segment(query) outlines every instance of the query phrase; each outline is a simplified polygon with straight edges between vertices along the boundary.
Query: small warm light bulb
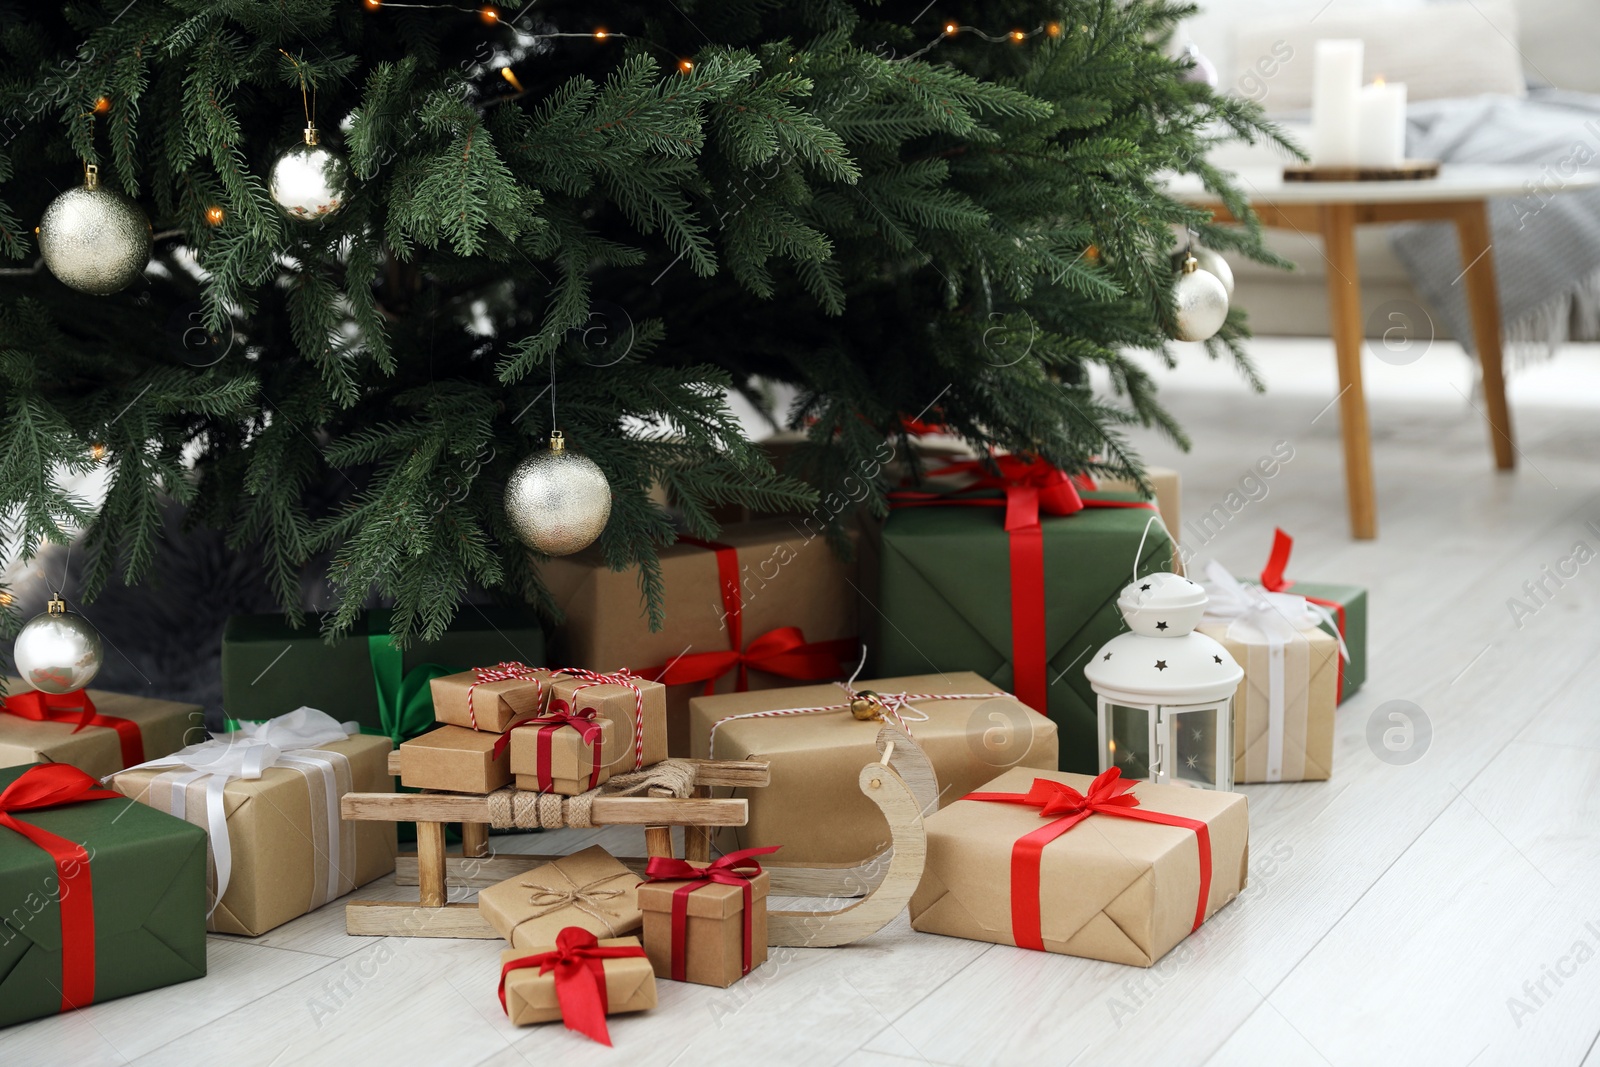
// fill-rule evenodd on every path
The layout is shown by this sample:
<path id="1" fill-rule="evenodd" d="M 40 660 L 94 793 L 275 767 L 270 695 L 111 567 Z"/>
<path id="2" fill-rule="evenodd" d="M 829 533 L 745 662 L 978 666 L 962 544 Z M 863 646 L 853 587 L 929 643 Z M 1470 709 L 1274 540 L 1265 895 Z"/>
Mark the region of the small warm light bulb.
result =
<path id="1" fill-rule="evenodd" d="M 487 24 L 494 24 L 498 22 L 500 18 L 500 14 L 496 8 L 487 5 L 480 9 L 479 14 L 482 21 Z"/>
<path id="2" fill-rule="evenodd" d="M 11 593 L 4 591 L 0 591 L 0 607 L 12 605 L 13 597 Z"/>
<path id="3" fill-rule="evenodd" d="M 365 8 L 370 11 L 376 11 L 380 9 L 383 0 L 363 0 Z"/>
<path id="4" fill-rule="evenodd" d="M 214 226 L 219 225 L 224 221 L 225 217 L 224 209 L 218 205 L 212 205 L 205 210 L 205 217 L 208 223 Z"/>
<path id="5" fill-rule="evenodd" d="M 94 461 L 98 462 L 104 459 L 107 451 L 106 446 L 100 442 L 95 442 L 91 444 L 90 452 L 91 457 Z"/>
<path id="6" fill-rule="evenodd" d="M 602 41 L 606 39 L 606 30 L 594 30 L 594 39 L 598 41 Z"/>
<path id="7" fill-rule="evenodd" d="M 524 92 L 525 90 L 510 67 L 500 68 L 500 73 L 505 80 L 509 83 L 519 92 Z"/>
<path id="8" fill-rule="evenodd" d="M 1046 32 L 1049 37 L 1059 37 L 1061 33 L 1061 27 L 1059 23 L 1053 22 L 1046 25 Z"/>
<path id="9" fill-rule="evenodd" d="M 677 63 L 680 71 L 687 73 L 692 71 L 694 65 L 692 59 L 684 58 Z"/>
<path id="10" fill-rule="evenodd" d="M 1019 43 L 1025 40 L 1027 35 L 1022 30 L 1012 30 L 1009 36 L 1013 42 Z"/>
<path id="11" fill-rule="evenodd" d="M 944 35 L 955 35 L 959 28 L 955 23 L 951 22 L 946 24 L 944 27 Z"/>
<path id="12" fill-rule="evenodd" d="M 1375 77 L 1373 85 L 1377 86 L 1382 86 L 1386 84 L 1384 77 L 1380 74 Z"/>
<path id="13" fill-rule="evenodd" d="M 101 96 L 96 99 L 93 108 L 94 113 L 99 114 L 106 114 L 111 108 L 111 102 L 107 96 Z"/>

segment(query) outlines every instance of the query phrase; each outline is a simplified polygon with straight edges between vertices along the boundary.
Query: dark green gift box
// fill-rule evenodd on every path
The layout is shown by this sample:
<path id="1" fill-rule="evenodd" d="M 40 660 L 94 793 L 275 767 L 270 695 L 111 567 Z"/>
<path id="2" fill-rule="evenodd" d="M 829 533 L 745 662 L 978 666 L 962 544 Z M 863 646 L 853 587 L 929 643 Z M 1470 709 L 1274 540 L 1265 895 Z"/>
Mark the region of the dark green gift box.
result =
<path id="1" fill-rule="evenodd" d="M 1347 584 L 1295 581 L 1284 591 L 1303 597 L 1326 608 L 1337 620 L 1342 610 L 1344 626 L 1342 636 L 1335 623 L 1324 620 L 1319 627 L 1334 637 L 1343 636 L 1349 660 L 1340 664 L 1342 683 L 1339 699 L 1341 703 L 1355 693 L 1364 684 L 1367 670 L 1367 590 L 1363 587 Z"/>
<path id="2" fill-rule="evenodd" d="M 84 846 L 88 856 L 94 920 L 94 1002 L 99 1002 L 204 976 L 206 972 L 207 836 L 203 829 L 134 801 L 122 798 L 84 801 L 56 808 L 14 812 L 12 817 Z M 0 827 L 0 988 L 0 1026 L 58 1013 L 62 1008 L 63 956 L 57 868 L 51 854 L 10 828 Z M 0 791 L 37 765 L 0 768 Z"/>
<path id="3" fill-rule="evenodd" d="M 261 720 L 284 714 L 306 705 L 345 721 L 354 720 L 366 731 L 390 736 L 397 744 L 435 727 L 429 682 L 435 676 L 516 660 L 536 667 L 544 664 L 544 636 L 534 611 L 522 608 L 464 606 L 449 631 L 436 641 L 417 641 L 402 652 L 394 648 L 389 634 L 387 610 L 366 612 L 353 633 L 329 646 L 313 622 L 297 631 L 280 615 L 235 616 L 228 620 L 223 635 L 222 669 L 224 712 L 233 720 Z"/>
<path id="4" fill-rule="evenodd" d="M 1001 507 L 933 506 L 894 509 L 883 527 L 879 609 L 881 613 L 877 676 L 908 675 L 951 670 L 975 670 L 999 687 L 1013 692 L 1009 539 Z M 1118 593 L 1134 578 L 1136 553 L 1139 575 L 1170 568 L 1174 547 L 1163 526 L 1153 524 L 1139 547 L 1152 511 L 1145 507 L 1089 507 L 1070 516 L 1041 518 L 1044 559 L 1048 714 L 1058 727 L 1061 770 L 1093 774 L 1098 770 L 1097 703 L 1082 670 L 1089 653 L 1125 629 L 1115 603 Z M 1137 501 L 1130 493 L 1082 493 L 1084 501 Z"/>

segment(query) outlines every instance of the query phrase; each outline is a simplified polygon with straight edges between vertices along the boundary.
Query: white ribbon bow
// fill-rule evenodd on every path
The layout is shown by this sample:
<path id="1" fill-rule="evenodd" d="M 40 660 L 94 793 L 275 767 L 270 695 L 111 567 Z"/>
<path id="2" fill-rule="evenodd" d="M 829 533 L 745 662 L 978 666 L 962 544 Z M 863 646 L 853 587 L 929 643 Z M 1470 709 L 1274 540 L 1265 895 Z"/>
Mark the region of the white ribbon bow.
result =
<path id="1" fill-rule="evenodd" d="M 313 775 L 320 778 L 327 797 L 329 870 L 325 886 L 313 888 L 313 907 L 337 896 L 343 875 L 340 866 L 339 788 L 330 754 L 313 751 L 318 747 L 359 732 L 356 722 L 342 723 L 319 710 L 303 706 L 293 712 L 259 723 L 242 722 L 235 732 L 212 735 L 214 739 L 190 746 L 168 756 L 148 761 L 107 777 L 108 781 L 127 771 L 155 768 L 181 768 L 160 777 L 171 784 L 171 815 L 186 819 L 187 787 L 198 779 L 206 778 L 206 815 L 216 874 L 216 895 L 207 914 L 209 918 L 227 892 L 232 866 L 231 843 L 223 794 L 229 781 L 259 779 L 267 769 L 282 765 L 306 775 L 308 788 L 314 789 Z"/>

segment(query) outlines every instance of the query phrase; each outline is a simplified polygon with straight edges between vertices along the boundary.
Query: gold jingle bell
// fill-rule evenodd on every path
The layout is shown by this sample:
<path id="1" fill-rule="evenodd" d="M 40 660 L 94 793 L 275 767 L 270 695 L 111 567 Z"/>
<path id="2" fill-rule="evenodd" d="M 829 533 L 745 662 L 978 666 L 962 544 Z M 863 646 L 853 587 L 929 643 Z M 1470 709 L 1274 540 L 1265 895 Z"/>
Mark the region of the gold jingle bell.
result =
<path id="1" fill-rule="evenodd" d="M 883 717 L 883 706 L 878 694 L 869 690 L 863 690 L 853 697 L 850 703 L 850 710 L 855 719 L 863 721 L 881 721 Z"/>

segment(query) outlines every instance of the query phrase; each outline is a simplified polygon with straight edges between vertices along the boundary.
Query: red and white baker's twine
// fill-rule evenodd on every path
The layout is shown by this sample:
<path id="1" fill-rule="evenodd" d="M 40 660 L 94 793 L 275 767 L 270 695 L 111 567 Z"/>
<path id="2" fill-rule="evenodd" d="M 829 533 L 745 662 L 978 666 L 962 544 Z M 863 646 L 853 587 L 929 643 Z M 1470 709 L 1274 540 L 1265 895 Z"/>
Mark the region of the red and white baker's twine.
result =
<path id="1" fill-rule="evenodd" d="M 1007 696 L 1003 691 L 981 693 L 936 694 L 930 693 L 872 693 L 883 709 L 909 737 L 912 733 L 908 721 L 927 721 L 930 716 L 910 705 L 920 702 L 971 699 L 982 699 Z M 717 728 L 723 723 L 734 720 L 805 715 L 850 710 L 852 701 L 863 695 L 853 688 L 850 682 L 836 682 L 848 697 L 845 703 L 831 705 L 767 710 L 728 716 L 714 722 L 710 731 L 708 745 L 708 758 L 715 759 L 715 738 Z"/>
<path id="2" fill-rule="evenodd" d="M 477 680 L 468 688 L 467 701 L 469 720 L 473 729 L 478 729 L 474 706 L 474 691 L 478 685 L 514 679 L 533 681 L 538 686 L 535 706 L 541 706 L 543 698 L 543 682 L 540 676 L 541 672 L 520 662 L 506 661 L 491 667 L 476 667 L 472 669 Z"/>

